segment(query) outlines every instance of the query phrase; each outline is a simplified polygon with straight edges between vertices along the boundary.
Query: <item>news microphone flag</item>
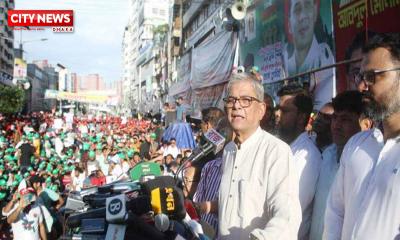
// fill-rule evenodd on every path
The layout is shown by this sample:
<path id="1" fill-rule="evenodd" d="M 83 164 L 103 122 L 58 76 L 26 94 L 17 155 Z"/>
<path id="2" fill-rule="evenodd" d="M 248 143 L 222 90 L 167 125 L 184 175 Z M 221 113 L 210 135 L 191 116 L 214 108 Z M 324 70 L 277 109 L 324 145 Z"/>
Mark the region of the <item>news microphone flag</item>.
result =
<path id="1" fill-rule="evenodd" d="M 186 215 L 186 210 L 184 204 L 184 198 L 182 190 L 175 186 L 171 186 L 173 187 L 156 188 L 151 191 L 151 203 L 153 210 L 155 214 L 160 214 L 162 213 L 167 215 L 170 219 L 177 220 L 182 220 Z"/>
<path id="2" fill-rule="evenodd" d="M 224 147 L 225 142 L 225 138 L 217 131 L 215 129 L 211 129 L 204 134 L 204 135 L 208 142 L 212 143 L 215 147 L 213 150 L 213 152 L 215 155 L 221 151 Z"/>

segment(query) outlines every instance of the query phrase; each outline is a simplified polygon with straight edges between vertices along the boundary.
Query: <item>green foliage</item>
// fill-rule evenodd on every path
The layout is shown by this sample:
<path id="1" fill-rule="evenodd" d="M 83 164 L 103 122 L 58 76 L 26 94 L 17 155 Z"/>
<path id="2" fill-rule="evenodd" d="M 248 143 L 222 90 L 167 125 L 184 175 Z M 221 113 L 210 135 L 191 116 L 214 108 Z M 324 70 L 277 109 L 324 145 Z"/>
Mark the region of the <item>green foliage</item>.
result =
<path id="1" fill-rule="evenodd" d="M 167 24 L 162 24 L 164 25 L 160 25 L 156 27 L 153 29 L 153 33 L 156 34 L 165 35 L 168 31 L 168 29 L 169 25 Z"/>
<path id="2" fill-rule="evenodd" d="M 12 87 L 0 84 L 0 113 L 10 114 L 11 113 L 15 113 L 21 111 L 23 107 L 24 103 L 25 94 L 23 90 L 17 87 Z"/>

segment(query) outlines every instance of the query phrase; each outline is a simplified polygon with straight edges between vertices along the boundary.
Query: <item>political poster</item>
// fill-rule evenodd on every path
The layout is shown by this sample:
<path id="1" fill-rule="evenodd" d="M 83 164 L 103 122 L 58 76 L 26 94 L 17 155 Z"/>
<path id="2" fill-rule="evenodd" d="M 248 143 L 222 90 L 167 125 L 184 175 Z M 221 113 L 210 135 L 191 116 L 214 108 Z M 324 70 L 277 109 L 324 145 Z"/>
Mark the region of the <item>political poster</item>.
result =
<path id="1" fill-rule="evenodd" d="M 337 0 L 333 2 L 334 27 L 336 51 L 336 58 L 338 62 L 346 60 L 359 59 L 363 56 L 361 49 L 369 39 L 377 33 L 390 32 L 400 32 L 400 0 Z M 359 72 L 361 61 L 338 66 L 338 78 L 337 87 L 338 91 L 343 91 L 349 89 L 357 89 L 357 85 L 354 81 L 354 76 Z"/>
<path id="2" fill-rule="evenodd" d="M 319 109 L 324 104 L 330 101 L 335 94 L 335 68 L 318 71 L 318 69 L 331 65 L 335 63 L 333 32 L 332 1 L 308 0 L 255 0 L 248 5 L 245 21 L 241 21 L 240 46 L 240 64 L 246 67 L 246 69 L 257 66 L 263 78 L 263 83 L 267 92 L 277 100 L 276 93 L 283 85 L 289 82 L 296 82 L 309 90 L 314 99 L 315 109 Z M 317 70 L 312 74 L 306 73 L 313 70 Z M 291 79 L 286 78 L 301 75 Z"/>

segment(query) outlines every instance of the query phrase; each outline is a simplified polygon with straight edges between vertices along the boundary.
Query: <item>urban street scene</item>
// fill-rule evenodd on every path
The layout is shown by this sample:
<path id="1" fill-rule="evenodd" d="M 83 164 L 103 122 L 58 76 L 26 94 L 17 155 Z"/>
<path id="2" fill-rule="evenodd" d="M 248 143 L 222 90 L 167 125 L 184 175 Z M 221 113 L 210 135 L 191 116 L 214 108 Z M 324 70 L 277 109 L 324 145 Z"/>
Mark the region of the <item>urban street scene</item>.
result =
<path id="1" fill-rule="evenodd" d="M 128 239 L 149 240 L 400 240 L 400 0 L 60 0 L 0 0 L 0 240 L 123 240 Z"/>

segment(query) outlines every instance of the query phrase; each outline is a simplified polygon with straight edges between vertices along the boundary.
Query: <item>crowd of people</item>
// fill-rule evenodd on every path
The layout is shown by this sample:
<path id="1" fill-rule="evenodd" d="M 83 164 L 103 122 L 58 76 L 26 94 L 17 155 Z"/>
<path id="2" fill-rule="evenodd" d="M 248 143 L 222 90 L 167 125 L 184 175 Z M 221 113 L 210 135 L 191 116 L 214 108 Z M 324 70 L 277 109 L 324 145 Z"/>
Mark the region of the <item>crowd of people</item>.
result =
<path id="1" fill-rule="evenodd" d="M 399 164 L 396 160 L 399 154 L 400 114 L 400 34 L 376 34 L 362 49 L 362 60 L 359 73 L 354 76 L 355 89 L 341 92 L 315 112 L 312 95 L 299 85 L 286 85 L 278 92 L 279 102 L 276 106 L 270 96 L 264 93 L 262 84 L 254 73 L 232 73 L 224 100 L 224 109 L 213 107 L 202 109 L 201 120 L 192 120 L 193 137 L 199 147 L 206 140 L 200 136 L 214 128 L 226 138 L 223 151 L 209 154 L 201 161 L 186 168 L 181 177 L 186 198 L 192 200 L 201 220 L 210 225 L 218 239 L 297 239 L 305 240 L 334 239 L 396 239 L 400 237 L 398 177 Z M 164 139 L 164 132 L 167 127 L 161 119 L 144 119 L 104 116 L 64 117 L 58 114 L 41 112 L 28 115 L 0 116 L 0 204 L 1 210 L 0 239 L 27 237 L 34 239 L 57 239 L 64 231 L 60 211 L 64 203 L 64 193 L 131 178 L 128 171 L 141 162 L 158 162 L 163 175 L 175 176 L 180 165 L 191 154 L 193 149 L 180 148 L 175 138 Z M 185 110 L 182 97 L 178 102 L 178 122 L 185 122 Z"/>
<path id="2" fill-rule="evenodd" d="M 144 119 L 140 120 L 132 118 L 103 116 L 94 117 L 90 115 L 80 118 L 76 118 L 69 124 L 67 118 L 58 114 L 41 112 L 25 115 L 0 116 L 0 206 L 2 210 L 2 219 L 0 223 L 0 239 L 10 239 L 12 231 L 15 240 L 20 236 L 38 236 L 41 219 L 49 214 L 53 220 L 46 222 L 46 234 L 53 240 L 63 232 L 61 221 L 58 211 L 64 204 L 64 194 L 73 191 L 79 191 L 90 186 L 98 186 L 120 180 L 130 180 L 129 170 L 139 163 L 145 161 L 159 162 L 163 174 L 173 176 L 184 154 L 188 155 L 189 149 L 179 149 L 174 138 L 165 141 L 161 141 L 164 129 L 158 119 Z M 45 208 L 39 215 L 34 208 L 26 212 L 28 219 L 34 222 L 27 224 L 22 215 L 20 219 L 11 214 L 21 205 L 21 211 L 26 205 L 23 195 L 30 196 L 25 198 L 42 199 L 45 204 Z M 30 214 L 34 214 L 36 219 L 30 219 Z"/>

